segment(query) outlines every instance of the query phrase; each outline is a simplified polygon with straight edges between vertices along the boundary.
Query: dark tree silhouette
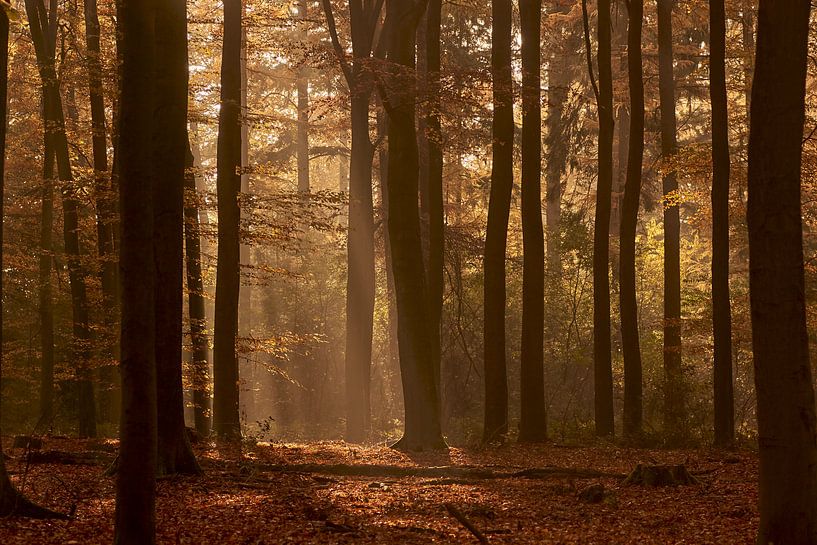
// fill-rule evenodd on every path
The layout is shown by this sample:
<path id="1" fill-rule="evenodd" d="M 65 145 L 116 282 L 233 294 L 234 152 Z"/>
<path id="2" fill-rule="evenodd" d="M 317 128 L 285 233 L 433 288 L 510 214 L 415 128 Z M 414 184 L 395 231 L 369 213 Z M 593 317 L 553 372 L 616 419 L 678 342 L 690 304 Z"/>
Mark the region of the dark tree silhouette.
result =
<path id="1" fill-rule="evenodd" d="M 434 369 L 431 328 L 425 271 L 423 266 L 418 199 L 418 177 L 419 167 L 415 115 L 416 92 L 415 87 L 415 33 L 425 5 L 414 0 L 390 0 L 387 4 L 387 13 L 385 27 L 389 65 L 387 79 L 382 93 L 389 118 L 388 129 L 389 153 L 387 182 L 389 215 L 388 226 L 397 305 L 400 364 L 405 406 L 404 434 L 394 448 L 412 451 L 445 448 L 440 425 L 440 406 Z"/>
<path id="2" fill-rule="evenodd" d="M 153 139 L 153 188 L 155 287 L 155 341 L 157 376 L 158 437 L 158 475 L 200 472 L 185 429 L 182 378 L 183 281 L 183 224 L 185 159 L 187 151 L 187 104 L 188 82 L 187 39 L 187 13 L 185 0 L 164 0 L 156 4 L 156 48 L 163 53 L 156 56 L 155 73 Z"/>
<path id="3" fill-rule="evenodd" d="M 672 15 L 673 0 L 657 0 L 658 18 L 659 91 L 661 120 L 661 153 L 665 163 L 663 176 L 664 216 L 664 346 L 663 356 L 665 376 L 664 391 L 664 429 L 671 441 L 684 436 L 685 407 L 683 374 L 681 363 L 681 295 L 680 272 L 680 225 L 677 172 L 673 163 L 677 150 L 675 99 L 675 82 L 673 70 Z"/>
<path id="4" fill-rule="evenodd" d="M 644 105 L 641 42 L 643 10 L 643 0 L 629 0 L 628 5 L 629 14 L 628 29 L 628 76 L 630 96 L 630 130 L 627 174 L 622 205 L 620 235 L 620 302 L 622 345 L 624 364 L 624 435 L 631 437 L 640 434 L 642 423 L 642 368 L 639 341 L 636 289 L 636 272 L 635 268 L 636 232 L 642 177 L 642 168 L 644 141 Z"/>
<path id="5" fill-rule="evenodd" d="M 241 0 L 224 0 L 224 27 L 221 73 L 221 98 L 220 103 L 217 160 L 218 232 L 218 260 L 215 301 L 214 344 L 214 411 L 213 420 L 214 430 L 219 437 L 232 440 L 240 437 L 238 370 L 236 347 L 238 328 L 238 309 L 240 285 L 240 210 L 239 206 L 241 157 L 240 108 L 241 93 L 240 72 L 241 42 Z"/>
<path id="6" fill-rule="evenodd" d="M 611 347 L 611 319 L 609 261 L 609 237 L 612 189 L 614 124 L 611 47 L 611 6 L 609 0 L 599 0 L 597 29 L 598 57 L 597 61 L 599 74 L 596 96 L 599 121 L 598 154 L 598 174 L 593 250 L 593 304 L 594 399 L 595 431 L 598 436 L 611 436 L 614 432 L 613 386 Z M 592 79 L 592 64 L 590 53 L 589 27 L 586 0 L 583 5 L 588 68 Z"/>
<path id="7" fill-rule="evenodd" d="M 512 0 L 492 0 L 493 11 L 491 60 L 493 93 L 493 125 L 491 185 L 484 253 L 484 358 L 485 414 L 483 437 L 484 442 L 503 440 L 508 431 L 508 392 L 506 363 L 505 322 L 506 290 L 505 266 L 507 235 L 513 180 L 513 142 L 514 136 L 512 62 L 511 46 L 512 36 Z"/>
<path id="8" fill-rule="evenodd" d="M 186 192 L 184 212 L 185 230 L 186 272 L 188 292 L 188 310 L 190 325 L 190 334 L 192 346 L 192 382 L 195 428 L 201 437 L 209 436 L 211 427 L 211 402 L 209 390 L 210 378 L 208 356 L 208 344 L 205 308 L 205 294 L 202 273 L 199 209 L 196 200 L 196 182 L 194 168 L 194 157 L 188 140 L 186 153 L 185 192 Z"/>
<path id="9" fill-rule="evenodd" d="M 715 444 L 719 446 L 729 446 L 734 441 L 734 400 L 732 367 L 731 312 L 729 289 L 729 211 L 730 155 L 728 136 L 727 90 L 725 68 L 726 42 L 726 22 L 724 0 L 710 0 L 710 94 L 712 114 L 712 157 L 713 171 L 711 199 L 712 203 L 712 295 L 714 351 L 714 426 Z"/>
<path id="10" fill-rule="evenodd" d="M 750 293 L 760 462 L 759 475 L 760 519 L 757 544 L 817 544 L 817 432 L 815 428 L 815 401 L 812 383 L 806 315 L 801 198 L 801 162 L 805 107 L 805 86 L 808 57 L 810 1 L 761 0 L 759 7 L 755 71 L 750 119 L 748 184 L 748 218 L 750 273 Z"/>
<path id="11" fill-rule="evenodd" d="M 521 357 L 521 408 L 519 430 L 519 441 L 543 441 L 547 434 L 544 388 L 543 338 L 544 334 L 544 271 L 545 261 L 541 198 L 541 107 L 540 56 L 541 0 L 519 0 L 522 46 L 522 159 L 521 192 L 522 224 L 524 250 L 523 261 L 522 328 Z"/>
<path id="12" fill-rule="evenodd" d="M 152 545 L 155 541 L 155 483 L 157 463 L 157 426 L 154 281 L 155 270 L 153 240 L 154 232 L 152 184 L 144 182 L 153 176 L 153 101 L 155 69 L 155 11 L 153 2 L 146 0 L 132 0 L 118 4 L 118 19 L 121 36 L 122 76 L 119 137 L 121 238 L 120 261 L 121 301 L 121 349 L 122 405 L 120 432 L 120 445 L 116 489 L 115 543 L 119 545 Z"/>
<path id="13" fill-rule="evenodd" d="M 39 247 L 40 251 L 38 283 L 38 310 L 40 326 L 41 366 L 39 399 L 40 403 L 40 422 L 50 422 L 53 417 L 54 389 L 54 313 L 52 296 L 53 208 L 54 165 L 54 154 L 50 131 L 44 131 L 43 140 L 43 175 L 41 195 L 41 218 Z"/>

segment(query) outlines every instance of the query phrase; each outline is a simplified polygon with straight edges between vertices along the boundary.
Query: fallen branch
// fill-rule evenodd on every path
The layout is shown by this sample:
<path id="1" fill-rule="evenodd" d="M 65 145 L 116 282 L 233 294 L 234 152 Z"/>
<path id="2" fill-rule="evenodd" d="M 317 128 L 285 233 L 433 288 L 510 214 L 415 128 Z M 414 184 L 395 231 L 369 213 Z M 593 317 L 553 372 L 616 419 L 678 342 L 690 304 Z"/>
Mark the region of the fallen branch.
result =
<path id="1" fill-rule="evenodd" d="M 457 520 L 477 538 L 480 543 L 485 545 L 489 544 L 487 537 L 454 505 L 450 503 L 445 503 L 444 505 L 448 513 Z"/>
<path id="2" fill-rule="evenodd" d="M 512 471 L 496 471 L 477 467 L 461 466 L 443 466 L 429 467 L 358 464 L 274 464 L 261 466 L 258 468 L 269 472 L 292 473 L 312 473 L 347 476 L 407 478 L 408 477 L 467 480 L 484 480 L 518 478 L 538 479 L 555 478 L 610 478 L 623 479 L 627 475 L 582 468 L 541 467 Z"/>

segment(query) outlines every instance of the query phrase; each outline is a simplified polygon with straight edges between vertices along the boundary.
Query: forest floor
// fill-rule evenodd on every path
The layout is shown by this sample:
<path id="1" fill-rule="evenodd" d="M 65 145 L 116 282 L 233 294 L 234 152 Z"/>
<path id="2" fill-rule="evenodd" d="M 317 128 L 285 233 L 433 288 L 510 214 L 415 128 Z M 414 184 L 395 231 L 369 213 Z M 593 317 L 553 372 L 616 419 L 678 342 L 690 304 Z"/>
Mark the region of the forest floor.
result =
<path id="1" fill-rule="evenodd" d="M 728 544 L 753 543 L 757 524 L 756 454 L 747 451 L 683 450 L 641 450 L 606 444 L 579 447 L 510 445 L 483 449 L 452 449 L 446 454 L 405 455 L 383 446 L 365 447 L 338 442 L 262 443 L 242 449 L 221 449 L 209 444 L 195 447 L 205 474 L 200 477 L 173 477 L 158 480 L 157 521 L 158 543 L 167 545 L 323 543 L 481 543 L 463 523 L 473 525 L 484 541 L 494 544 L 620 543 L 691 544 Z M 46 521 L 8 518 L 0 519 L 0 541 L 3 545 L 72 544 L 111 544 L 115 498 L 114 479 L 102 474 L 115 456 L 116 442 L 45 438 L 41 451 L 27 460 L 24 449 L 12 449 L 10 438 L 4 440 L 8 468 L 17 484 L 31 498 L 62 513 L 74 513 L 69 521 Z M 683 464 L 701 483 L 693 485 L 652 488 L 622 484 L 622 477 L 639 464 Z"/>

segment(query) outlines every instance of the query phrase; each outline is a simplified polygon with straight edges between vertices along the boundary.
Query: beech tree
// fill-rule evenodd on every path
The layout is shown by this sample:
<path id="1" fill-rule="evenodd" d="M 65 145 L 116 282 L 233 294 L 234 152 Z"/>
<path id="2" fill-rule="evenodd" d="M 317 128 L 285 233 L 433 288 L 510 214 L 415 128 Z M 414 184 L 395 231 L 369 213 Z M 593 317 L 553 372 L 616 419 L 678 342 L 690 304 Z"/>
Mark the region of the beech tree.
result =
<path id="1" fill-rule="evenodd" d="M 484 355 L 485 417 L 483 433 L 483 441 L 487 443 L 504 439 L 508 431 L 508 392 L 505 335 L 505 317 L 506 295 L 505 267 L 507 235 L 513 180 L 513 143 L 514 137 L 512 63 L 511 45 L 512 39 L 512 0 L 492 0 L 491 63 L 493 98 L 493 129 L 491 183 L 484 256 Z"/>
<path id="2" fill-rule="evenodd" d="M 624 362 L 624 434 L 631 437 L 640 434 L 642 423 L 642 369 L 638 327 L 638 313 L 636 293 L 636 232 L 642 181 L 642 167 L 644 144 L 644 104 L 641 38 L 643 11 L 643 0 L 628 0 L 628 76 L 630 100 L 630 128 L 627 173 L 622 204 L 620 235 L 620 303 L 622 347 Z"/>
<path id="3" fill-rule="evenodd" d="M 545 261 L 541 198 L 541 109 L 540 56 L 541 0 L 520 0 L 519 4 L 522 42 L 522 113 L 523 117 L 522 136 L 522 164 L 521 197 L 523 240 L 524 247 L 523 268 L 521 371 L 521 388 L 520 441 L 540 441 L 546 439 L 547 427 L 545 408 L 543 347 L 544 319 L 544 273 Z"/>
<path id="4" fill-rule="evenodd" d="M 182 380 L 183 248 L 185 160 L 188 146 L 187 131 L 188 62 L 187 57 L 187 11 L 185 0 L 165 0 L 156 4 L 156 48 L 163 53 L 155 58 L 155 77 L 153 137 L 153 189 L 155 285 L 155 308 L 158 423 L 158 473 L 162 475 L 178 473 L 199 473 L 199 469 L 192 451 L 185 428 Z"/>
<path id="5" fill-rule="evenodd" d="M 345 50 L 340 42 L 330 0 L 322 0 L 325 16 L 333 47 L 339 60 L 350 95 L 351 139 L 347 257 L 345 378 L 346 382 L 346 438 L 350 441 L 362 441 L 370 430 L 371 408 L 371 373 L 373 316 L 375 295 L 374 256 L 374 228 L 372 186 L 372 163 L 375 150 L 369 135 L 369 113 L 373 82 L 370 71 L 365 67 L 374 54 L 375 36 L 384 0 L 369 2 L 354 0 L 349 2 L 351 33 L 352 63 L 347 63 Z"/>
<path id="6" fill-rule="evenodd" d="M 759 475 L 760 520 L 757 540 L 758 544 L 817 543 L 817 434 L 806 316 L 801 195 L 802 146 L 805 111 L 805 87 L 808 53 L 810 2 L 761 0 L 758 15 L 757 45 L 750 120 L 748 185 L 749 275 L 760 462 Z"/>
<path id="7" fill-rule="evenodd" d="M 392 255 L 391 264 L 395 284 L 400 362 L 405 408 L 404 435 L 393 447 L 411 452 L 444 448 L 440 419 L 440 406 L 433 357 L 431 324 L 429 320 L 428 290 L 422 256 L 418 199 L 418 181 L 419 167 L 416 128 L 415 47 L 415 32 L 425 7 L 424 2 L 412 0 L 388 0 L 386 7 L 385 36 L 387 47 L 388 72 L 382 95 L 389 119 L 388 128 L 389 153 L 387 183 L 388 189 L 388 228 Z"/>
<path id="8" fill-rule="evenodd" d="M 596 96 L 599 125 L 598 148 L 598 175 L 593 242 L 593 334 L 595 431 L 598 436 L 611 436 L 614 432 L 613 385 L 611 345 L 611 319 L 609 263 L 609 238 L 613 168 L 613 149 L 614 127 L 611 46 L 611 6 L 609 0 L 598 0 L 597 38 L 598 50 L 597 60 L 599 75 Z M 586 2 L 583 2 L 588 67 L 592 79 L 592 62 L 590 56 L 589 26 Z"/>
<path id="9" fill-rule="evenodd" d="M 120 255 L 121 307 L 120 368 L 122 380 L 122 405 L 120 429 L 120 446 L 116 485 L 115 544 L 120 545 L 152 545 L 155 541 L 155 485 L 157 465 L 157 447 L 156 338 L 153 186 L 145 182 L 154 176 L 153 115 L 156 66 L 155 4 L 150 0 L 133 0 L 120 3 L 118 9 L 122 54 L 119 142 L 120 217 L 122 226 Z"/>
<path id="10" fill-rule="evenodd" d="M 661 151 L 664 164 L 663 180 L 664 238 L 664 368 L 665 375 L 664 394 L 664 428 L 671 438 L 676 439 L 684 436 L 684 389 L 681 354 L 681 293 L 680 270 L 680 222 L 677 172 L 674 163 L 677 151 L 675 82 L 673 65 L 672 24 L 672 14 L 673 0 L 657 0 L 658 19 L 659 88 L 661 120 Z"/>
<path id="11" fill-rule="evenodd" d="M 223 4 L 224 9 L 223 42 L 221 70 L 221 95 L 219 115 L 217 177 L 218 209 L 218 262 L 216 286 L 214 337 L 214 389 L 213 420 L 214 430 L 219 437 L 226 439 L 238 439 L 241 434 L 239 412 L 239 381 L 236 348 L 238 329 L 238 311 L 240 284 L 240 202 L 241 134 L 240 128 L 241 80 L 240 72 L 241 42 L 241 0 L 226 0 Z"/>

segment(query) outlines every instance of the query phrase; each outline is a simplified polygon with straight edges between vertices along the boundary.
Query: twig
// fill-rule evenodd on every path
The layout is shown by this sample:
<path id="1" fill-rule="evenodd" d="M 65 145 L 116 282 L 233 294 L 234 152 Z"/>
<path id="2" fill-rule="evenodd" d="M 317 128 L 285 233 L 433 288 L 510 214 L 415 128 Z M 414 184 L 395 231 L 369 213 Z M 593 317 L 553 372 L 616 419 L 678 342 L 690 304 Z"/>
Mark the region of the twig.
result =
<path id="1" fill-rule="evenodd" d="M 479 542 L 486 545 L 490 543 L 487 538 L 456 506 L 450 503 L 445 503 L 444 505 L 448 513 L 457 520 L 476 537 Z"/>

